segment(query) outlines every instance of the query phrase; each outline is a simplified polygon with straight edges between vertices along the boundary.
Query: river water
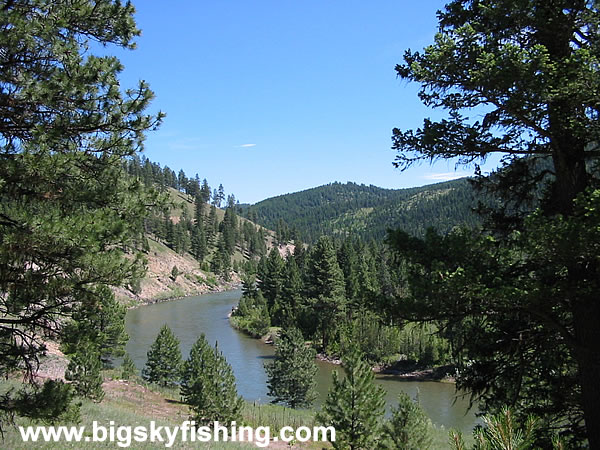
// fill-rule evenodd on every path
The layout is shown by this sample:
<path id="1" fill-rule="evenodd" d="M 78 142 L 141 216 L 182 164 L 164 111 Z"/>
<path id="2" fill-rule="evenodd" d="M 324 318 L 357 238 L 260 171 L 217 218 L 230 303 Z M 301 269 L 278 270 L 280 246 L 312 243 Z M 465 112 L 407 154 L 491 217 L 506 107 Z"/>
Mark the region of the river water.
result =
<path id="1" fill-rule="evenodd" d="M 213 345 L 217 342 L 220 349 L 232 367 L 236 377 L 238 393 L 247 400 L 267 403 L 271 400 L 267 395 L 266 376 L 263 364 L 273 358 L 274 348 L 233 329 L 228 322 L 228 314 L 237 303 L 241 295 L 241 291 L 229 291 L 224 293 L 210 294 L 140 307 L 128 311 L 126 318 L 126 329 L 130 337 L 127 350 L 138 368 L 142 368 L 146 361 L 146 354 L 163 324 L 168 324 L 180 341 L 184 359 L 188 356 L 191 347 L 201 333 L 205 334 L 209 342 Z M 449 428 L 456 428 L 468 433 L 477 422 L 473 411 L 468 411 L 468 399 L 457 396 L 453 383 L 407 381 L 389 376 L 377 376 L 377 382 L 385 388 L 388 409 L 394 405 L 398 394 L 403 390 L 413 398 L 418 396 L 420 404 L 434 423 Z M 331 364 L 318 361 L 317 388 L 319 396 L 316 402 L 317 406 L 323 401 L 331 384 L 331 370 L 343 370 Z"/>

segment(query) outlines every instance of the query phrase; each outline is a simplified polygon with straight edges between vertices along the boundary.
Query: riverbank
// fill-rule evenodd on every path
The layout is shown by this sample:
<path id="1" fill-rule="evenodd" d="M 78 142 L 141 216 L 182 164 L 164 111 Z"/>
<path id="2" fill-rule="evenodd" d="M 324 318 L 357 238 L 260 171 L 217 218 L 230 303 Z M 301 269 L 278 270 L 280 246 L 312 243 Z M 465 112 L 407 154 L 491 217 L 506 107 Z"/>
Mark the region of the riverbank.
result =
<path id="1" fill-rule="evenodd" d="M 377 364 L 373 366 L 373 370 L 377 375 L 394 377 L 406 381 L 433 381 L 451 383 L 456 383 L 452 375 L 455 371 L 455 367 L 451 365 L 447 365 L 434 367 L 423 367 L 413 361 L 400 360 L 390 364 Z M 342 359 L 336 356 L 332 357 L 319 352 L 315 358 L 320 361 L 335 365 L 342 365 Z"/>
<path id="2" fill-rule="evenodd" d="M 438 366 L 434 367 L 425 367 L 420 365 L 413 361 L 400 360 L 390 364 L 375 364 L 372 369 L 377 375 L 393 377 L 407 381 L 432 381 L 450 383 L 456 383 L 453 375 L 455 372 L 455 367 L 451 365 Z M 268 332 L 262 336 L 252 332 L 240 326 L 238 318 L 230 313 L 228 315 L 228 322 L 234 329 L 238 330 L 255 339 L 260 340 L 263 344 L 272 346 L 275 342 L 277 335 L 280 330 L 280 327 L 270 327 Z M 316 360 L 334 365 L 341 365 L 342 361 L 340 357 L 327 355 L 323 353 L 316 353 Z"/>
<path id="3" fill-rule="evenodd" d="M 207 271 L 202 270 L 197 260 L 187 254 L 182 255 L 175 252 L 161 242 L 148 238 L 149 249 L 145 255 L 147 262 L 147 270 L 143 279 L 126 287 L 120 287 L 112 289 L 116 298 L 128 308 L 157 303 L 188 297 L 221 292 L 238 288 L 242 281 L 237 273 L 232 272 L 229 280 L 224 280 Z"/>
<path id="4" fill-rule="evenodd" d="M 173 294 L 172 296 L 168 295 L 159 295 L 155 297 L 146 298 L 136 297 L 137 303 L 132 305 L 128 305 L 128 309 L 149 305 L 166 302 L 183 299 L 185 298 L 220 293 L 239 289 L 241 285 L 239 281 L 233 282 L 226 282 L 220 279 L 215 285 L 200 287 L 196 291 L 187 292 L 183 295 L 179 295 L 180 293 L 177 289 L 172 290 Z"/>
<path id="5" fill-rule="evenodd" d="M 218 347 L 232 367 L 236 380 L 238 393 L 248 400 L 266 404 L 273 399 L 268 396 L 267 377 L 263 366 L 274 358 L 274 345 L 265 345 L 263 341 L 253 338 L 229 325 L 227 316 L 238 303 L 241 291 L 230 291 L 201 297 L 183 299 L 178 301 L 155 304 L 146 307 L 129 310 L 126 319 L 126 332 L 131 336 L 126 350 L 140 370 L 146 363 L 148 350 L 156 338 L 159 328 L 166 323 L 177 334 L 184 359 L 200 334 L 204 333 L 208 342 L 213 345 L 218 342 Z M 412 398 L 419 397 L 426 412 L 435 424 L 449 428 L 456 428 L 467 434 L 471 434 L 472 426 L 478 422 L 472 413 L 465 414 L 468 407 L 468 401 L 462 398 L 456 399 L 455 385 L 450 383 L 410 380 L 391 375 L 377 375 L 376 382 L 386 390 L 386 403 L 388 412 L 397 405 L 397 398 L 400 392 L 406 393 Z M 316 360 L 318 371 L 315 378 L 318 397 L 315 403 L 315 408 L 319 407 L 326 398 L 332 383 L 332 371 L 341 367 Z"/>

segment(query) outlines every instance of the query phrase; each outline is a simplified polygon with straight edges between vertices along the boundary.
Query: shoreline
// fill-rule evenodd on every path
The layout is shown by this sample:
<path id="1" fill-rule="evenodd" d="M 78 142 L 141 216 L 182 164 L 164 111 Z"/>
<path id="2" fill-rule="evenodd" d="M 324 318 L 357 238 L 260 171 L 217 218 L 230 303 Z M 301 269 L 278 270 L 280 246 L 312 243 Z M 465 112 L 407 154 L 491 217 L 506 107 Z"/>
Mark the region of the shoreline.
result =
<path id="1" fill-rule="evenodd" d="M 169 302 L 183 299 L 191 297 L 199 297 L 205 295 L 214 294 L 236 290 L 241 288 L 241 284 L 237 282 L 228 282 L 225 284 L 221 284 L 207 290 L 200 290 L 195 293 L 188 293 L 182 296 L 152 297 L 147 299 L 126 297 L 128 301 L 127 310 L 134 309 L 140 307 L 161 303 Z M 136 304 L 131 304 L 131 300 L 133 300 Z"/>
<path id="2" fill-rule="evenodd" d="M 401 368 L 402 365 L 406 365 L 406 361 L 397 361 L 396 363 L 388 365 L 375 364 L 372 368 L 373 372 L 378 376 L 384 378 L 392 378 L 407 381 L 428 381 L 448 383 L 455 383 L 454 377 L 447 375 L 454 370 L 454 366 L 448 365 L 433 367 L 428 367 L 424 368 L 413 365 L 409 368 Z M 331 357 L 321 353 L 317 353 L 316 360 L 333 365 L 342 365 L 342 360 L 338 357 Z"/>
<path id="3" fill-rule="evenodd" d="M 396 363 L 387 365 L 378 364 L 373 366 L 372 369 L 376 376 L 383 378 L 391 378 L 403 381 L 427 381 L 445 383 L 455 383 L 455 378 L 447 374 L 454 371 L 454 366 L 449 365 L 427 368 L 419 367 L 413 364 L 403 369 L 402 366 L 407 366 L 407 361 L 397 361 Z M 252 338 L 258 340 L 264 345 L 268 345 L 273 346 L 272 333 L 270 332 L 263 336 L 255 336 L 245 330 L 234 325 L 231 320 L 233 312 L 229 312 L 228 317 L 229 326 L 238 331 L 239 331 Z M 318 361 L 336 366 L 342 366 L 342 360 L 338 357 L 332 357 L 322 353 L 317 353 L 314 360 Z"/>

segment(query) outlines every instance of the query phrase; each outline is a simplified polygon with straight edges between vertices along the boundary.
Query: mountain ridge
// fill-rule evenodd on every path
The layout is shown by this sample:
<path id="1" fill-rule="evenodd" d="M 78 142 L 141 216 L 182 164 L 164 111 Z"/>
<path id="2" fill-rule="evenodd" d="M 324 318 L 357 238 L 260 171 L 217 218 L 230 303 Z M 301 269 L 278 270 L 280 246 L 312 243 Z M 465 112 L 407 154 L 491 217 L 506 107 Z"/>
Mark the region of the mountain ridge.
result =
<path id="1" fill-rule="evenodd" d="M 336 182 L 288 194 L 284 194 L 266 199 L 251 205 L 241 205 L 243 214 L 258 224 L 277 231 L 283 241 L 296 236 L 313 243 L 321 234 L 336 235 L 347 235 L 354 232 L 364 238 L 382 239 L 386 234 L 388 228 L 401 228 L 413 235 L 422 236 L 428 227 L 433 227 L 444 233 L 458 225 L 473 226 L 479 224 L 479 219 L 473 211 L 477 204 L 477 197 L 466 177 L 454 180 L 440 182 L 418 187 L 391 189 L 351 182 L 342 183 Z"/>

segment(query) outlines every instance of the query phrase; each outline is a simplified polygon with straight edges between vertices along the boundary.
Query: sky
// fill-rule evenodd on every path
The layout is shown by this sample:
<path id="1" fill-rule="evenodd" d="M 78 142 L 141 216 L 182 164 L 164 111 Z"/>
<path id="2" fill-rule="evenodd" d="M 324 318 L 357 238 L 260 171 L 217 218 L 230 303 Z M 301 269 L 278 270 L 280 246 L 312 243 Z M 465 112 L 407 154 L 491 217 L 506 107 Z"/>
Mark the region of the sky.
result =
<path id="1" fill-rule="evenodd" d="M 227 194 L 233 193 L 241 203 L 254 203 L 269 197 L 310 188 L 337 181 L 370 184 L 386 188 L 401 188 L 423 185 L 473 174 L 473 168 L 455 170 L 454 162 L 426 164 L 401 172 L 392 165 L 396 153 L 391 148 L 392 128 L 409 129 L 419 127 L 425 117 L 440 117 L 441 113 L 424 108 L 417 97 L 418 85 L 399 80 L 393 67 L 401 62 L 405 49 L 420 50 L 432 42 L 437 28 L 436 11 L 446 3 L 438 0 L 404 1 L 262 0 L 192 1 L 160 2 L 152 0 L 134 0 L 137 24 L 142 31 L 135 51 L 113 50 L 125 67 L 121 77 L 122 87 L 134 87 L 140 79 L 147 81 L 156 96 L 149 111 L 161 110 L 167 115 L 160 129 L 148 134 L 144 154 L 153 161 L 177 171 L 183 168 L 187 175 L 205 178 L 213 188 L 222 183 Z M 485 168 L 494 168 L 492 160 Z"/>

